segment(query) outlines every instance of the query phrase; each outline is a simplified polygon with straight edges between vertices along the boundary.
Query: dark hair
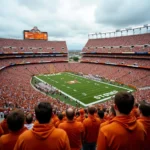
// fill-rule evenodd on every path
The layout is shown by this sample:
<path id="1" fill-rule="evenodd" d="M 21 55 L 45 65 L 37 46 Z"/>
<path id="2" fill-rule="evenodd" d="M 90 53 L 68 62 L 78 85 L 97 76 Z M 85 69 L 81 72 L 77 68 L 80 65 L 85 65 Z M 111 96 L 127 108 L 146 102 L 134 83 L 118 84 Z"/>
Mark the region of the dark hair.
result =
<path id="1" fill-rule="evenodd" d="M 76 116 L 80 116 L 80 114 L 78 110 L 76 113 Z"/>
<path id="2" fill-rule="evenodd" d="M 134 98 L 132 94 L 127 92 L 118 92 L 115 96 L 115 100 L 114 101 L 120 113 L 122 113 L 128 115 L 131 111 L 133 108 L 134 102 Z"/>
<path id="3" fill-rule="evenodd" d="M 17 109 L 9 113 L 7 117 L 7 121 L 8 127 L 10 130 L 16 132 L 14 131 L 19 131 L 24 125 L 24 112 L 21 110 Z"/>
<path id="4" fill-rule="evenodd" d="M 104 112 L 102 110 L 98 110 L 98 114 L 99 118 L 103 119 L 104 117 Z"/>
<path id="5" fill-rule="evenodd" d="M 33 120 L 33 118 L 32 114 L 28 114 L 26 117 L 26 122 L 27 124 L 31 124 Z"/>
<path id="6" fill-rule="evenodd" d="M 74 109 L 73 111 L 69 111 L 69 109 L 67 109 L 66 112 L 66 116 L 68 119 L 69 120 L 73 120 L 75 115 Z"/>
<path id="7" fill-rule="evenodd" d="M 110 109 L 111 113 L 115 116 L 116 116 L 116 114 L 113 104 Z"/>
<path id="8" fill-rule="evenodd" d="M 59 120 L 62 120 L 64 116 L 62 115 L 64 114 L 60 113 L 58 115 Z"/>
<path id="9" fill-rule="evenodd" d="M 56 114 L 56 109 L 53 109 L 53 114 Z"/>
<path id="10" fill-rule="evenodd" d="M 36 119 L 40 122 L 38 123 L 42 124 L 49 123 L 50 120 L 52 116 L 52 108 L 50 103 L 48 102 L 40 102 L 35 108 Z"/>
<path id="11" fill-rule="evenodd" d="M 146 102 L 141 102 L 139 108 L 139 109 L 143 116 L 148 117 L 150 116 L 150 104 Z"/>
<path id="12" fill-rule="evenodd" d="M 139 104 L 137 103 L 135 103 L 134 106 L 138 108 Z"/>
<path id="13" fill-rule="evenodd" d="M 8 113 L 5 112 L 4 115 L 4 119 L 7 119 Z"/>
<path id="14" fill-rule="evenodd" d="M 84 108 L 85 115 L 86 114 L 88 113 L 87 108 Z"/>
<path id="15" fill-rule="evenodd" d="M 95 107 L 94 106 L 90 106 L 89 108 L 88 106 L 88 113 L 92 115 L 96 112 Z"/>

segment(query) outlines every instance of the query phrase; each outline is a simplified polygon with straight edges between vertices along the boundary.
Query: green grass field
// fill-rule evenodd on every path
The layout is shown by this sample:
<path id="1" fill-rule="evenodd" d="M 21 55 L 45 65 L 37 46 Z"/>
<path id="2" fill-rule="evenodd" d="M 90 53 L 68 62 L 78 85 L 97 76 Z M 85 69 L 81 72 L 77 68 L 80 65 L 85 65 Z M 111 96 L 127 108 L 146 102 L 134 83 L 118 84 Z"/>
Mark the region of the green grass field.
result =
<path id="1" fill-rule="evenodd" d="M 135 90 L 126 86 L 122 86 L 108 83 L 100 81 L 98 81 L 87 79 L 81 76 L 76 75 L 71 73 L 63 72 L 65 73 L 61 73 L 46 75 L 41 75 L 34 77 L 43 82 L 45 82 L 55 87 L 59 90 L 65 95 L 72 99 L 73 100 L 80 102 L 81 105 L 86 106 L 90 105 L 91 104 L 99 103 L 105 101 L 109 99 L 113 96 L 119 91 L 131 91 Z"/>

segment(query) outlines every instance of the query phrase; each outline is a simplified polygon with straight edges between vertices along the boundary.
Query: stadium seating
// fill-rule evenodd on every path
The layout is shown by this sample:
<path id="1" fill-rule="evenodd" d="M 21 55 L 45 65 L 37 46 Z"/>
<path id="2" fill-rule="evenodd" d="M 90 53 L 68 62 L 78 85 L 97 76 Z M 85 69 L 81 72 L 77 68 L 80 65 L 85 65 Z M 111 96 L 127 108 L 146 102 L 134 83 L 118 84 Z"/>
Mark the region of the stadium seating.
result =
<path id="1" fill-rule="evenodd" d="M 64 41 L 41 41 L 37 40 L 39 41 L 33 40 L 24 40 L 8 39 L 4 39 L 0 38 L 0 52 L 34 52 L 32 53 L 41 52 L 58 53 L 66 53 L 68 52 L 66 42 Z"/>
<path id="2" fill-rule="evenodd" d="M 149 60 L 144 60 L 136 59 L 122 58 L 123 59 L 119 58 L 107 58 L 93 57 L 83 57 L 81 61 L 85 61 L 83 60 L 87 61 L 96 62 L 108 63 L 123 64 L 128 65 L 143 66 L 150 66 L 150 64 Z"/>
<path id="3" fill-rule="evenodd" d="M 148 46 L 150 43 L 150 34 L 141 34 L 137 35 L 134 35 L 118 37 L 108 38 L 93 39 L 89 39 L 87 43 L 83 49 L 82 51 L 88 53 L 93 52 L 102 53 L 106 53 L 111 52 L 111 53 L 128 52 L 139 52 L 150 51 L 150 46 Z"/>

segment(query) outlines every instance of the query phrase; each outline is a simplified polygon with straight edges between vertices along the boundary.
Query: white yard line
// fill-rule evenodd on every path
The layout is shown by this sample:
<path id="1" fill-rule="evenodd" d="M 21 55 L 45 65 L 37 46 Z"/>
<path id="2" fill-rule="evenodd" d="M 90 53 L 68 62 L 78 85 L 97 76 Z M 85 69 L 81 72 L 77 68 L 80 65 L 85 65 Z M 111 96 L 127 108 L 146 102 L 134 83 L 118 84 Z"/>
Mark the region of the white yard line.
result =
<path id="1" fill-rule="evenodd" d="M 113 94 L 111 97 L 107 97 L 99 100 L 97 100 L 94 102 L 93 102 L 86 104 L 75 98 L 60 90 L 55 87 L 54 88 L 56 89 L 60 92 L 66 96 L 67 96 L 73 100 L 76 101 L 86 107 L 93 104 L 100 103 L 98 102 L 103 102 L 113 97 Z M 116 85 L 114 85 L 100 81 L 95 81 L 98 82 L 108 85 L 120 88 L 128 90 L 128 92 L 132 92 L 133 90 L 122 87 L 120 87 Z M 48 83 L 39 78 L 35 76 L 33 76 L 42 82 L 46 83 Z M 67 74 L 71 74 L 73 76 L 78 76 L 79 78 L 80 76 L 69 73 Z M 80 77 L 82 78 L 83 78 L 85 77 Z"/>

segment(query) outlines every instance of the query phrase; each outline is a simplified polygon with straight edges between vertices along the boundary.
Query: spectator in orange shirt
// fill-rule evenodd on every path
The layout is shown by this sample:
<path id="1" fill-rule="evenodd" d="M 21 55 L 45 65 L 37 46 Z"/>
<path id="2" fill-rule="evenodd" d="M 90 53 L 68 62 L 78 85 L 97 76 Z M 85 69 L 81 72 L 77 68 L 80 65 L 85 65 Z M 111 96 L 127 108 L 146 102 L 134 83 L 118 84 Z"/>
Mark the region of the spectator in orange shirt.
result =
<path id="1" fill-rule="evenodd" d="M 146 136 L 146 133 L 142 124 L 137 122 L 135 116 L 130 115 L 130 113 L 133 107 L 134 103 L 134 98 L 131 93 L 125 92 L 120 92 L 115 95 L 115 101 L 114 99 L 115 105 L 116 117 L 115 117 L 109 122 L 111 123 L 101 128 L 99 134 L 97 144 L 98 142 L 97 150 L 139 150 L 143 150 L 144 141 Z"/>
<path id="2" fill-rule="evenodd" d="M 40 102 L 35 108 L 35 112 L 37 120 L 38 120 L 34 125 L 32 129 L 25 132 L 20 136 L 15 146 L 14 150 L 70 150 L 69 140 L 67 135 L 65 131 L 61 129 L 56 129 L 53 124 L 51 121 L 50 123 L 50 121 L 52 117 L 52 108 L 49 102 Z"/>
<path id="3" fill-rule="evenodd" d="M 116 115 L 116 114 L 113 104 L 110 108 L 109 113 L 109 118 L 104 122 L 99 126 L 102 127 L 110 123 L 110 122 Z"/>
<path id="4" fill-rule="evenodd" d="M 131 115 L 134 115 L 137 119 L 139 117 L 139 113 L 138 108 L 139 104 L 137 103 L 135 103 L 133 108 L 131 112 Z"/>
<path id="5" fill-rule="evenodd" d="M 79 114 L 80 112 L 80 115 L 76 120 L 80 122 L 83 122 L 85 118 L 84 114 L 85 115 L 84 109 L 80 109 Z"/>
<path id="6" fill-rule="evenodd" d="M 75 121 L 74 119 L 75 113 L 73 109 L 72 108 L 68 108 L 66 111 L 67 121 L 63 123 L 60 124 L 59 127 L 60 128 L 66 131 L 67 135 L 68 135 L 70 144 L 71 150 L 81 150 L 83 137 L 84 132 L 84 128 L 82 123 L 80 122 Z"/>
<path id="7" fill-rule="evenodd" d="M 56 109 L 53 109 L 53 113 L 52 117 L 54 125 L 55 125 L 56 122 L 59 121 L 59 120 L 56 114 Z"/>
<path id="8" fill-rule="evenodd" d="M 64 122 L 63 119 L 63 114 L 61 113 L 59 113 L 58 116 L 59 119 L 55 124 L 56 129 L 59 125 L 59 124 Z"/>
<path id="9" fill-rule="evenodd" d="M 138 118 L 138 122 L 141 122 L 144 126 L 145 129 L 147 133 L 146 139 L 144 143 L 144 150 L 149 150 L 150 148 L 150 103 L 145 102 L 141 102 L 140 106 L 139 107 L 140 113 L 140 117 Z"/>
<path id="10" fill-rule="evenodd" d="M 98 112 L 97 113 L 100 120 L 100 124 L 105 122 L 106 120 L 104 118 L 104 112 L 102 110 L 98 110 Z"/>
<path id="11" fill-rule="evenodd" d="M 83 150 L 95 150 L 96 146 L 97 139 L 100 125 L 100 121 L 99 118 L 98 118 L 94 115 L 96 111 L 95 107 L 94 106 L 90 106 L 88 109 L 88 118 L 86 118 L 83 122 L 83 123 L 85 130 L 85 134 L 83 146 Z"/>
<path id="12" fill-rule="evenodd" d="M 4 115 L 4 119 L 0 124 L 4 132 L 3 134 L 8 134 L 9 132 L 8 126 L 7 123 L 7 119 L 8 113 L 5 112 Z"/>
<path id="13" fill-rule="evenodd" d="M 34 124 L 33 123 L 33 115 L 32 114 L 28 114 L 26 117 L 26 124 L 23 125 L 29 130 L 32 129 Z"/>
<path id="14" fill-rule="evenodd" d="M 20 134 L 21 134 L 28 129 L 24 127 L 24 112 L 21 110 L 15 110 L 11 112 L 10 113 L 7 118 L 7 121 L 8 127 L 10 131 L 10 133 L 8 134 L 3 135 L 0 139 L 0 149 L 3 150 L 13 150 L 13 149 Z"/>

